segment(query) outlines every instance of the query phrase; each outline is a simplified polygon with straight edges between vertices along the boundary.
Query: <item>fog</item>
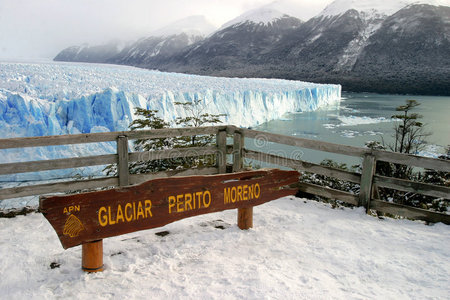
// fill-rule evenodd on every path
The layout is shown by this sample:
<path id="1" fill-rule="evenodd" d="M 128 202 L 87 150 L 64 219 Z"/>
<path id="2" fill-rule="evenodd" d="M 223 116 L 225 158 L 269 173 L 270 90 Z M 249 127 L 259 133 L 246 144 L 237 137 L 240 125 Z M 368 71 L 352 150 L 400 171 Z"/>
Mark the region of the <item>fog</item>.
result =
<path id="1" fill-rule="evenodd" d="M 0 59 L 4 60 L 15 59 L 29 59 L 38 58 L 51 59 L 61 50 L 69 46 L 85 43 L 94 44 L 105 43 L 109 41 L 118 39 L 126 41 L 134 40 L 140 37 L 149 35 L 151 32 L 182 18 L 192 15 L 204 15 L 214 25 L 218 27 L 248 10 L 257 8 L 264 5 L 272 5 L 278 9 L 305 20 L 320 12 L 331 0 L 282 0 L 274 2 L 271 0 L 124 0 L 0 0 Z"/>

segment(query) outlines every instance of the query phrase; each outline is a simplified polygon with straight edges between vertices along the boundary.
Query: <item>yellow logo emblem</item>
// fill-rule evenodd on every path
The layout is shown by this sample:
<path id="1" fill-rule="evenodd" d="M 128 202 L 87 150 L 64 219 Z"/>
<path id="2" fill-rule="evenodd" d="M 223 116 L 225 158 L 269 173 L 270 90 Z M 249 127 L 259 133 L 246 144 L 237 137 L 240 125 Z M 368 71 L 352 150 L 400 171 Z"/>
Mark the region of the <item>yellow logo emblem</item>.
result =
<path id="1" fill-rule="evenodd" d="M 63 231 L 63 234 L 66 235 L 70 236 L 71 238 L 76 237 L 77 237 L 82 230 L 84 230 L 84 227 L 80 220 L 75 216 L 71 214 L 65 223 Z"/>

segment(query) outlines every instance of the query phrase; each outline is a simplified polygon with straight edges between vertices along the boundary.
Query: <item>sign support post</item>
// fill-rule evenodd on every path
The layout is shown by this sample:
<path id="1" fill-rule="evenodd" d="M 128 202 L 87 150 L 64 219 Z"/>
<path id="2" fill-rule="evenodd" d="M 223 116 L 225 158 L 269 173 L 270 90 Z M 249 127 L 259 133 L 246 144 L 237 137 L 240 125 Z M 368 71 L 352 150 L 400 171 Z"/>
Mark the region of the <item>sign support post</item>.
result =
<path id="1" fill-rule="evenodd" d="M 103 261 L 103 240 L 99 240 L 91 242 L 82 243 L 82 267 L 83 271 L 92 273 L 93 272 L 100 272 L 104 270 Z"/>
<path id="2" fill-rule="evenodd" d="M 233 149 L 233 172 L 238 172 L 242 170 L 243 166 L 243 153 L 244 137 L 242 133 L 236 131 L 234 132 Z M 237 220 L 238 226 L 241 230 L 245 230 L 249 229 L 253 227 L 253 206 L 248 207 L 238 208 L 238 213 Z"/>
<path id="3" fill-rule="evenodd" d="M 249 229 L 253 227 L 253 205 L 252 207 L 242 208 L 238 208 L 238 226 L 241 230 L 245 230 Z"/>

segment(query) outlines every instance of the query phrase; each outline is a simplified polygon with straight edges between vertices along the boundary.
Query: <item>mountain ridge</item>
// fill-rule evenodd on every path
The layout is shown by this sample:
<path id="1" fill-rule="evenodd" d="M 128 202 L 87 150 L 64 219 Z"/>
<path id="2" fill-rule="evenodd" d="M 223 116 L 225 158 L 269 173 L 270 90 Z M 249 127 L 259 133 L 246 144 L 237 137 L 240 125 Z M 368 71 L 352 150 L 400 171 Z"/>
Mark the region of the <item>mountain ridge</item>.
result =
<path id="1" fill-rule="evenodd" d="M 450 7 L 425 4 L 414 4 L 424 2 L 441 3 L 446 1 L 440 0 L 417 1 L 407 0 L 396 0 L 384 11 L 395 11 L 389 15 L 380 10 L 368 8 L 371 0 L 362 0 L 355 9 L 343 8 L 344 4 L 351 6 L 354 0 L 336 0 L 316 16 L 305 22 L 276 10 L 266 7 L 248 12 L 228 22 L 229 26 L 223 27 L 205 37 L 200 36 L 192 40 L 177 34 L 169 41 L 159 40 L 150 45 L 141 42 L 140 48 L 141 57 L 126 56 L 123 50 L 100 62 L 123 64 L 164 71 L 216 76 L 237 77 L 263 77 L 313 81 L 321 83 L 340 83 L 344 90 L 386 93 L 450 95 L 450 30 L 449 25 Z M 162 44 L 173 45 L 166 51 L 158 50 L 156 46 Z M 336 6 L 335 13 L 329 13 L 332 5 Z M 408 4 L 396 11 L 396 6 Z M 413 23 L 415 30 L 410 30 Z M 339 9 L 346 10 L 342 14 Z"/>

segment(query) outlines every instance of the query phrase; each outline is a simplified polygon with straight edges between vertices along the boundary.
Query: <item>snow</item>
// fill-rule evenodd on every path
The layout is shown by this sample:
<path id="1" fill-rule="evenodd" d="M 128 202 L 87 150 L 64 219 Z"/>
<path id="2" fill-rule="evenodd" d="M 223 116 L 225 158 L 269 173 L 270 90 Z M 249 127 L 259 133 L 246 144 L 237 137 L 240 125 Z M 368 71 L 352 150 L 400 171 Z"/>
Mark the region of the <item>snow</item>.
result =
<path id="1" fill-rule="evenodd" d="M 339 127 L 346 126 L 355 126 L 360 125 L 375 124 L 385 122 L 392 122 L 392 119 L 388 119 L 384 117 L 380 117 L 374 118 L 367 116 L 358 116 L 351 115 L 347 116 L 336 116 L 336 118 L 342 123 L 336 124 L 332 124 L 328 123 L 323 125 L 325 128 L 332 129 Z M 333 117 L 336 115 L 329 114 L 329 116 Z"/>
<path id="2" fill-rule="evenodd" d="M 248 11 L 234 19 L 222 25 L 221 29 L 223 29 L 235 25 L 241 24 L 247 22 L 251 22 L 257 24 L 268 25 L 273 22 L 284 17 L 287 17 L 287 15 L 273 8 L 263 6 L 263 7 L 255 9 Z"/>
<path id="3" fill-rule="evenodd" d="M 178 117 L 186 117 L 190 113 L 174 103 L 202 99 L 205 105 L 203 112 L 213 114 L 226 114 L 222 123 L 248 127 L 281 118 L 285 113 L 314 110 L 339 104 L 341 89 L 340 85 L 328 85 L 285 80 L 259 79 L 219 78 L 160 72 L 122 66 L 66 63 L 51 63 L 35 64 L 29 63 L 0 63 L 0 138 L 54 135 L 128 130 L 129 123 L 135 118 L 133 110 L 137 107 L 157 110 L 166 121 L 172 122 Z M 105 143 L 99 146 L 91 144 L 44 148 L 14 149 L 1 151 L 0 163 L 70 157 L 77 155 L 115 153 L 115 145 Z M 1 177 L 0 181 L 33 180 L 47 179 L 38 174 L 20 174 L 12 176 Z M 73 170 L 61 170 L 52 172 L 56 178 L 73 175 Z"/>
<path id="4" fill-rule="evenodd" d="M 445 147 L 438 145 L 429 144 L 424 146 L 424 149 L 420 150 L 416 155 L 428 157 L 433 158 L 438 158 L 443 155 L 447 151 Z"/>
<path id="5" fill-rule="evenodd" d="M 343 53 L 339 60 L 335 69 L 337 71 L 342 70 L 351 71 L 355 64 L 358 58 L 363 50 L 368 45 L 369 39 L 377 30 L 381 27 L 382 23 L 380 19 L 365 19 L 366 25 L 363 30 L 359 32 L 357 37 L 352 40 L 343 51 Z"/>
<path id="6" fill-rule="evenodd" d="M 318 16 L 332 16 L 339 15 L 344 13 L 350 9 L 354 9 L 360 12 L 364 12 L 368 15 L 375 16 L 388 16 L 393 14 L 399 10 L 409 5 L 418 4 L 428 4 L 436 6 L 442 5 L 445 6 L 450 6 L 450 0 L 375 0 L 335 0 L 324 9 Z"/>
<path id="7" fill-rule="evenodd" d="M 389 122 L 393 121 L 391 119 L 387 119 L 384 117 L 380 117 L 374 118 L 366 116 L 358 116 L 351 115 L 347 116 L 338 116 L 339 121 L 342 123 L 337 126 L 352 126 L 370 124 L 374 124 L 384 122 Z"/>
<path id="8" fill-rule="evenodd" d="M 2 276 L 0 287 L 3 299 L 44 299 L 48 298 L 95 299 L 101 298 L 110 299 L 301 299 L 446 299 L 450 293 L 448 281 L 450 277 L 450 227 L 441 223 L 430 226 L 408 220 L 380 219 L 365 214 L 363 209 L 333 209 L 327 204 L 290 197 L 254 207 L 254 229 L 242 231 L 237 228 L 235 210 L 189 218 L 160 228 L 104 239 L 104 254 L 105 272 L 89 274 L 81 272 L 81 247 L 63 250 L 54 231 L 40 213 L 8 219 L 0 219 L 0 272 Z M 169 235 L 161 237 L 154 234 L 163 231 L 170 231 Z M 50 263 L 58 263 L 59 267 L 52 269 Z"/>

